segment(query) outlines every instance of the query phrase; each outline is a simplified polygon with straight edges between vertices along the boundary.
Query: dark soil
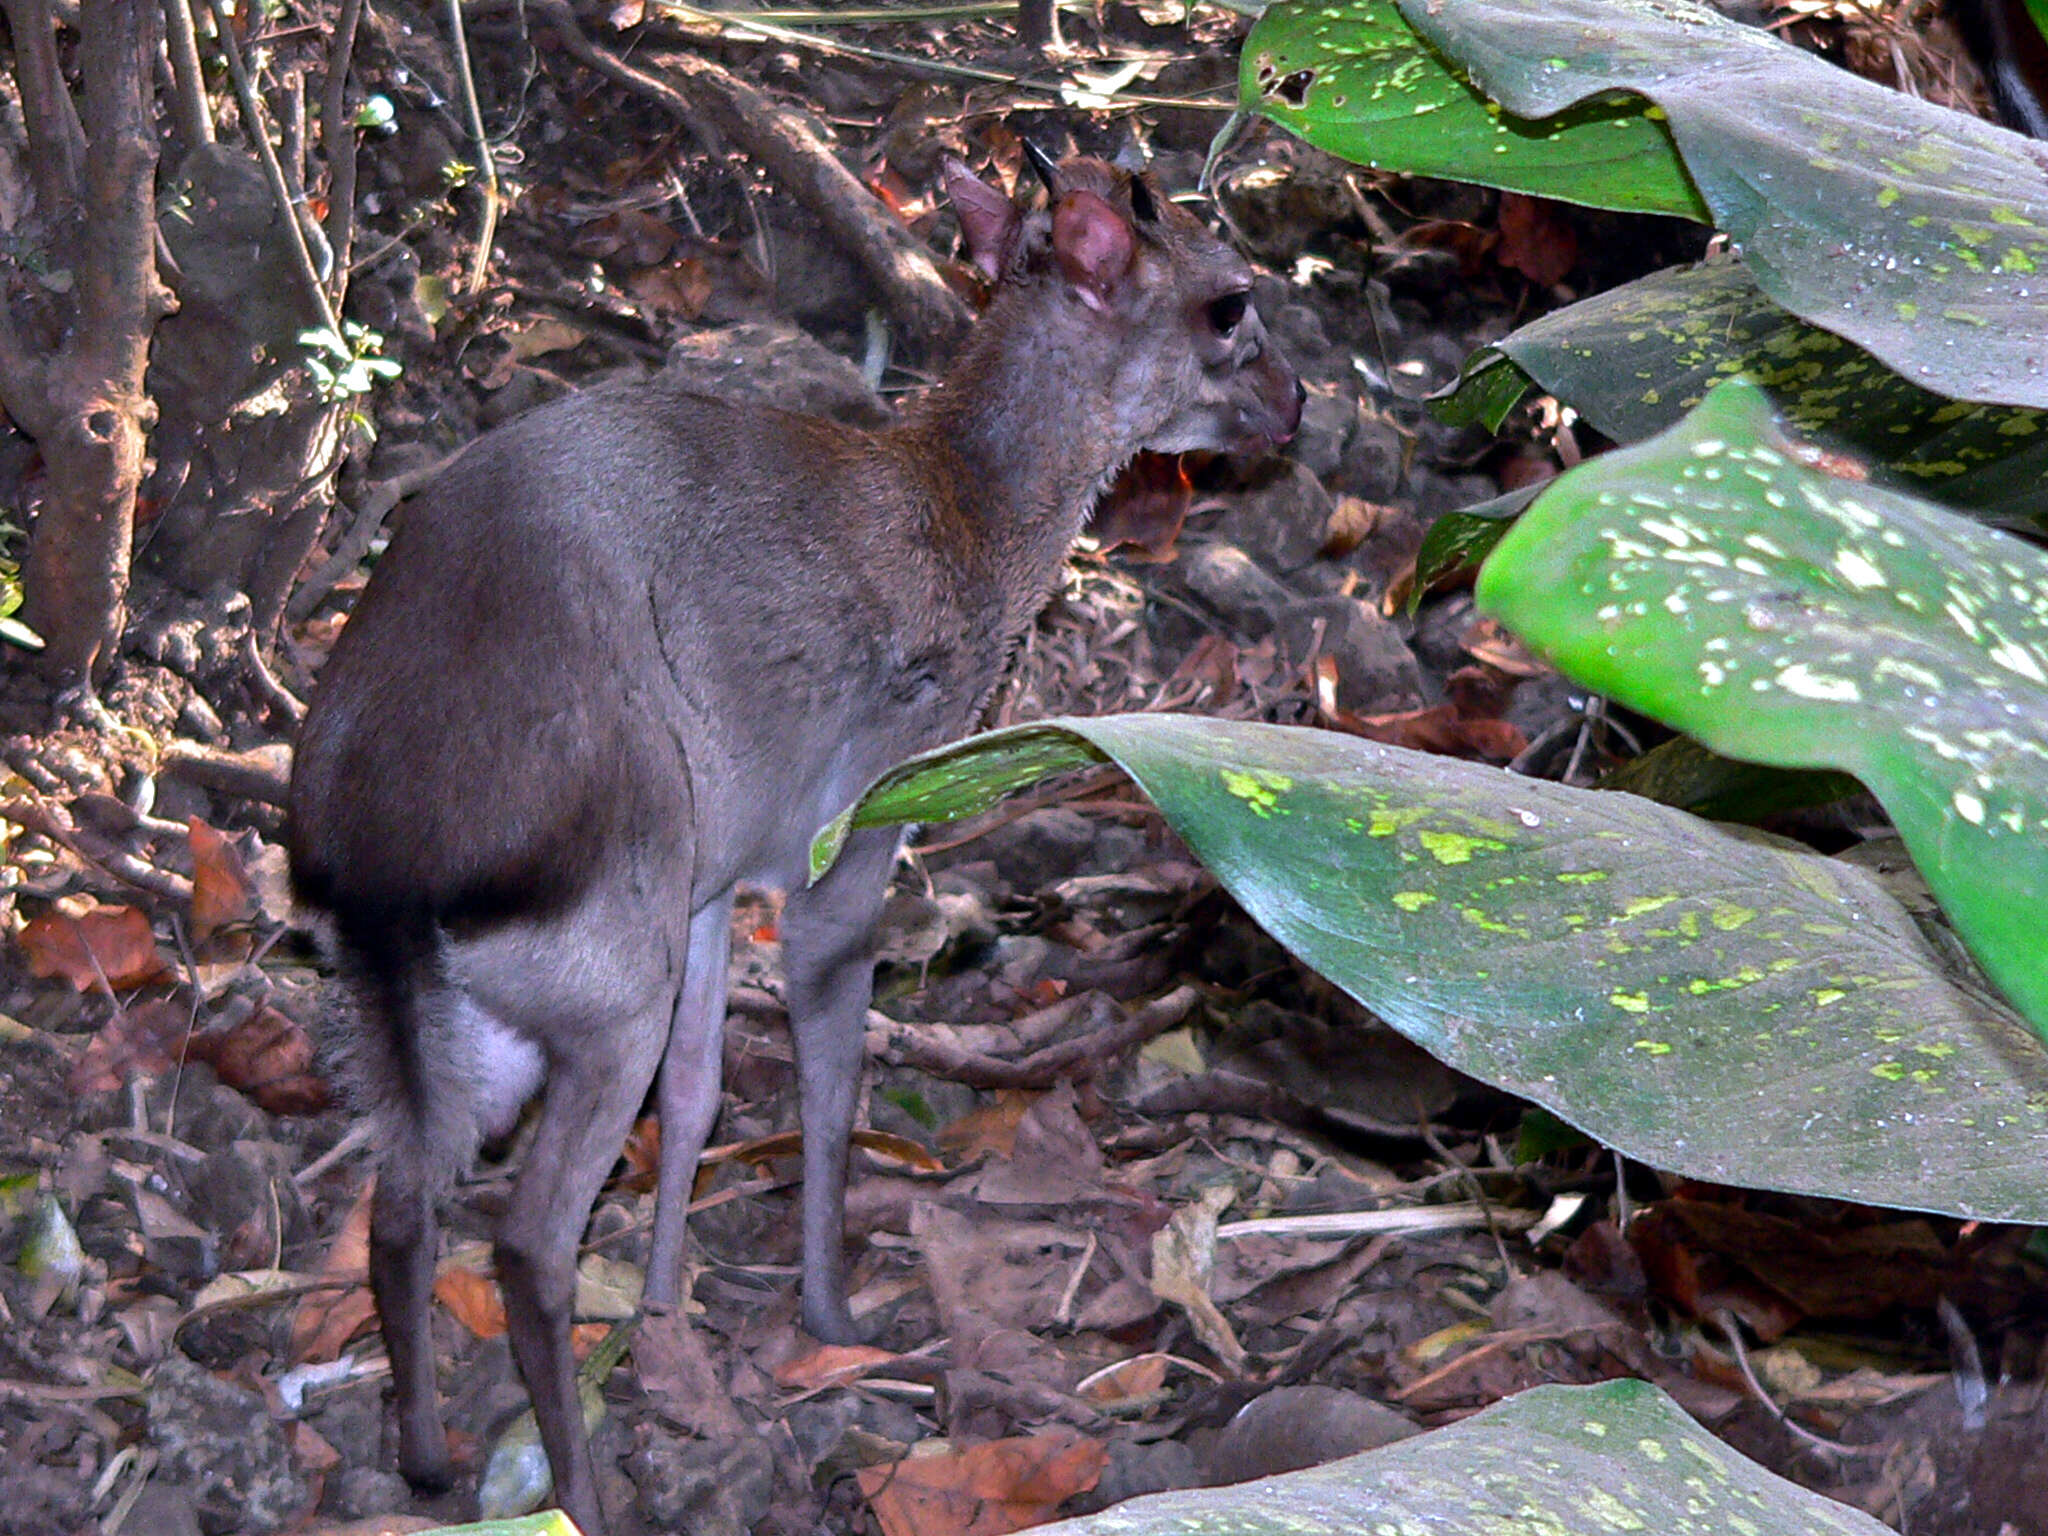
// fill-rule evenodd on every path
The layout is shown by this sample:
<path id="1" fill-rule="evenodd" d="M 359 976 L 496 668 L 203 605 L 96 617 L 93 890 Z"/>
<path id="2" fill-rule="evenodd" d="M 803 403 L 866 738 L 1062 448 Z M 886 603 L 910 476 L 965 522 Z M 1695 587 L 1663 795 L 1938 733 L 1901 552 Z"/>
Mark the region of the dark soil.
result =
<path id="1" fill-rule="evenodd" d="M 618 1531 L 877 1530 L 875 1470 L 942 1435 L 955 1448 L 1029 1435 L 1059 1468 L 1042 1513 L 1286 1469 L 1453 1421 L 1531 1384 L 1645 1376 L 1758 1461 L 1921 1536 L 2048 1531 L 2040 1255 L 2022 1232 L 1690 1185 L 1630 1166 L 1421 1054 L 1263 936 L 1132 791 L 1099 775 L 1031 795 L 967 827 L 927 827 L 891 906 L 848 1229 L 856 1307 L 876 1348 L 820 1353 L 795 1324 L 794 1103 L 769 895 L 739 911 L 723 1117 L 692 1220 L 690 1318 L 642 1321 L 595 1438 Z M 451 1210 L 437 1331 L 459 1487 L 423 1501 L 395 1475 L 384 1360 L 362 1275 L 369 1166 L 315 1056 L 326 985 L 284 891 L 277 803 L 291 721 L 361 576 L 283 638 L 267 677 L 246 660 L 247 602 L 179 596 L 141 579 L 129 651 L 102 697 L 124 730 L 49 724 L 42 695 L 16 676 L 0 699 L 1 801 L 43 809 L 0 849 L 0 1086 L 0 1521 L 13 1536 L 397 1529 L 390 1516 L 465 1519 L 524 1402 L 490 1294 L 488 1237 L 519 1148 L 487 1161 Z M 1473 350 L 1541 310 L 1699 251 L 1697 231 L 1542 204 L 1505 222 L 1495 194 L 1370 175 L 1268 134 L 1222 163 L 1216 212 L 1263 269 L 1256 301 L 1312 391 L 1301 436 L 1286 462 L 1197 464 L 1186 527 L 1144 549 L 1083 549 L 996 706 L 997 720 L 1163 707 L 1341 728 L 1501 761 L 1547 740 L 1522 766 L 1589 779 L 1620 749 L 1570 688 L 1480 621 L 1455 583 L 1408 614 L 1405 589 L 1426 527 L 1600 446 L 1527 407 L 1500 438 L 1442 428 L 1423 405 Z M 405 367 L 372 401 L 378 433 L 343 477 L 350 504 L 536 402 L 610 373 L 687 366 L 708 388 L 871 421 L 869 293 L 818 223 L 703 124 L 691 133 L 497 12 L 470 39 L 508 190 L 486 286 L 464 300 L 478 205 L 443 176 L 465 153 L 438 13 L 384 7 L 359 69 L 394 105 L 396 131 L 366 145 L 355 312 Z M 1192 190 L 1220 110 L 1164 100 L 1228 95 L 1241 22 L 1205 9 L 1189 28 L 1116 4 L 1065 20 L 1071 53 L 1040 60 L 1000 20 L 849 25 L 827 35 L 923 60 L 921 67 L 645 26 L 589 30 L 657 74 L 664 53 L 695 47 L 829 123 L 841 153 L 943 250 L 951 224 L 927 202 L 942 151 L 1015 175 L 1023 134 L 1054 150 L 1144 154 L 1170 192 Z M 582 1308 L 596 1336 L 633 1311 L 652 1197 L 638 1140 L 592 1219 Z M 31 976 L 28 922 L 143 913 L 135 964 Z M 1137 56 L 1147 105 L 1089 112 L 941 69 L 966 64 L 1052 83 L 1104 69 Z M 1233 1232 L 1252 1217 L 1467 1207 L 1455 1231 Z M 1211 1260 L 1196 1306 L 1162 1274 L 1175 1239 Z M 218 926 L 195 920 L 224 879 L 243 904 Z M 884 396 L 919 385 L 936 359 L 883 372 Z M 233 855 L 205 852 L 186 819 L 226 831 Z M 1086 1044 L 1124 1025 L 1144 1046 Z M 1532 1245 L 1530 1218 L 1573 1214 Z"/>

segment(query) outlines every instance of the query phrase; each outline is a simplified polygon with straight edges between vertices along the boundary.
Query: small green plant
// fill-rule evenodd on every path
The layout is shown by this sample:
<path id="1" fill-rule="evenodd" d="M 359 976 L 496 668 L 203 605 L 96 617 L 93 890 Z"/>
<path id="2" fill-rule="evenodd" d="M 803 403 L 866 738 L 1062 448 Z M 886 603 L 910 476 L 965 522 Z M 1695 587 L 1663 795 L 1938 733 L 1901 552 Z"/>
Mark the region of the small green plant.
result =
<path id="1" fill-rule="evenodd" d="M 25 649 L 40 650 L 45 642 L 33 630 L 13 617 L 22 605 L 24 598 L 18 561 L 14 557 L 14 546 L 22 536 L 21 530 L 9 521 L 0 518 L 0 639 Z"/>
<path id="2" fill-rule="evenodd" d="M 341 405 L 371 392 L 377 381 L 399 377 L 403 367 L 395 360 L 381 356 L 382 335 L 354 321 L 343 320 L 341 336 L 326 328 L 303 330 L 296 338 L 307 350 L 305 361 L 321 399 Z"/>

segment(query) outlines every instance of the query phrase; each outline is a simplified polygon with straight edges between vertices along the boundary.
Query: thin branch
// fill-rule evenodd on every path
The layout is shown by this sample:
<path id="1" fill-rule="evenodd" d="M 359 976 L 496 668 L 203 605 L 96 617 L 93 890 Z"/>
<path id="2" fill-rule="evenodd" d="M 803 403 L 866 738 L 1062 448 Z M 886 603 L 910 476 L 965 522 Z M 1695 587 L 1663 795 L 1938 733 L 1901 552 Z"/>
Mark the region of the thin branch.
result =
<path id="1" fill-rule="evenodd" d="M 188 0 L 163 0 L 167 47 L 174 85 L 172 113 L 178 134 L 188 152 L 215 141 L 214 127 L 206 92 L 194 25 Z"/>
<path id="2" fill-rule="evenodd" d="M 364 9 L 364 0 L 343 0 L 330 52 L 321 108 L 321 129 L 329 176 L 326 234 L 333 259 L 328 291 L 337 307 L 344 297 L 351 269 L 355 225 L 354 214 L 357 173 L 357 130 L 347 106 L 347 88 L 354 47 Z"/>
<path id="3" fill-rule="evenodd" d="M 404 499 L 433 479 L 455 455 L 451 454 L 400 473 L 372 487 L 364 497 L 347 532 L 338 543 L 332 556 L 294 592 L 284 611 L 289 622 L 298 623 L 311 616 L 334 586 L 362 561 L 391 511 Z"/>
<path id="4" fill-rule="evenodd" d="M 314 261 L 278 156 L 264 127 L 265 118 L 223 0 L 208 0 L 244 121 L 245 130 L 258 155 L 285 228 L 301 282 L 324 329 L 338 337 L 341 333 L 338 316 Z"/>
<path id="5" fill-rule="evenodd" d="M 484 205 L 474 260 L 464 290 L 472 296 L 480 292 L 486 275 L 500 210 L 500 187 L 493 154 L 484 125 L 472 69 L 460 0 L 446 0 L 451 42 L 465 121 L 477 154 Z"/>
<path id="6" fill-rule="evenodd" d="M 31 143 L 30 166 L 40 204 L 47 214 L 79 201 L 83 194 L 86 140 L 77 109 L 66 86 L 56 48 L 55 17 L 49 0 L 5 0 L 15 55 L 15 73 L 22 100 L 23 118 Z"/>
<path id="7" fill-rule="evenodd" d="M 662 67 L 683 77 L 686 90 L 630 65 L 585 37 L 568 0 L 534 0 L 533 6 L 577 61 L 653 102 L 686 125 L 699 110 L 817 216 L 838 243 L 860 266 L 898 326 L 925 352 L 945 352 L 956 342 L 969 321 L 965 304 L 944 284 L 929 254 L 843 165 L 800 113 L 788 109 L 709 60 L 685 53 L 664 59 Z"/>

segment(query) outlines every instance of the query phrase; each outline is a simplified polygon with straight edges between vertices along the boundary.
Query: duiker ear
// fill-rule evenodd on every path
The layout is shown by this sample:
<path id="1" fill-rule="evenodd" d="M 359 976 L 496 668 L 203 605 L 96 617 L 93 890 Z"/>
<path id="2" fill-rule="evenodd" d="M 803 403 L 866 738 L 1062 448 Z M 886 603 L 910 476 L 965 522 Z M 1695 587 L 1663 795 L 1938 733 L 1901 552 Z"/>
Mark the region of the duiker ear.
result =
<path id="1" fill-rule="evenodd" d="M 1129 221 L 1102 197 L 1083 189 L 1066 194 L 1055 208 L 1053 218 L 1053 248 L 1061 270 L 1091 308 L 1102 309 L 1135 260 L 1138 242 Z"/>
<path id="2" fill-rule="evenodd" d="M 998 279 L 1015 245 L 1022 216 L 1009 198 L 975 177 L 961 161 L 948 156 L 943 164 L 943 177 L 948 197 L 960 220 L 972 263 L 992 280 Z"/>

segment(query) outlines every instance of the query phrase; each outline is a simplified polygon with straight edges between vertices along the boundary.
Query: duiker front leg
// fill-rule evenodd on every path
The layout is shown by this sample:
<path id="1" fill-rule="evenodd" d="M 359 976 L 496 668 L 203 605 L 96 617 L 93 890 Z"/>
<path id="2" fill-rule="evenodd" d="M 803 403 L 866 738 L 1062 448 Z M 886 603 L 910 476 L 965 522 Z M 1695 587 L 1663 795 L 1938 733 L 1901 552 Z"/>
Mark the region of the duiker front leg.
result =
<path id="1" fill-rule="evenodd" d="M 645 1305 L 668 1308 L 679 1300 L 681 1256 L 690 1194 L 702 1150 L 716 1120 L 722 1083 L 724 1028 L 729 976 L 732 899 L 730 891 L 691 918 L 684 985 L 679 998 L 659 1076 L 658 1102 L 661 1139 L 655 1214 L 643 1295 Z"/>
<path id="2" fill-rule="evenodd" d="M 813 887 L 790 893 L 782 916 L 783 968 L 799 1082 L 803 1142 L 802 1237 L 802 1319 L 807 1331 L 825 1342 L 850 1343 L 859 1339 L 846 1300 L 842 1253 L 845 1194 L 850 1139 L 864 1058 L 865 1013 L 872 996 L 875 933 L 884 904 L 899 839 L 897 828 L 864 829 L 850 837 L 833 869 Z"/>

